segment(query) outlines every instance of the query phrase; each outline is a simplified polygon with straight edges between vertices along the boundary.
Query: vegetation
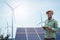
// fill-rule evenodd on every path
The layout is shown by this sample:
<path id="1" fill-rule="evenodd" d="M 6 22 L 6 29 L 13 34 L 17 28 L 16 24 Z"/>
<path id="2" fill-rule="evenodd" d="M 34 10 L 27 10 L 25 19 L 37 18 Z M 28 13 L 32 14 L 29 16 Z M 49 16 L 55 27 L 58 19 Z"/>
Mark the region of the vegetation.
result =
<path id="1" fill-rule="evenodd" d="M 8 35 L 4 37 L 3 36 L 2 34 L 0 37 L 0 40 L 9 40 L 9 35 Z"/>

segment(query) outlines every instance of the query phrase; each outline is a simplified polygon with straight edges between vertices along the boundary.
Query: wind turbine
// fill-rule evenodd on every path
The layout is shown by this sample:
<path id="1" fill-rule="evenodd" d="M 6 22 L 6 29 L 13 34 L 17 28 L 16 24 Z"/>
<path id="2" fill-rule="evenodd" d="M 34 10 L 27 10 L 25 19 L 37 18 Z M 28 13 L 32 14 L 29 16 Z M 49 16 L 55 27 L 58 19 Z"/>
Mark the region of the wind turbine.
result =
<path id="1" fill-rule="evenodd" d="M 11 5 L 4 0 L 5 4 L 10 8 L 11 8 L 12 16 L 12 40 L 13 40 L 13 29 L 14 25 L 13 22 L 14 24 L 13 20 L 14 21 L 13 17 L 14 19 L 14 11 L 17 7 L 21 6 L 19 5 L 13 8 Z"/>
<path id="2" fill-rule="evenodd" d="M 41 22 L 40 22 L 36 25 L 37 27 L 40 23 L 42 28 L 44 21 L 43 23 L 42 16 L 42 12 L 40 16 L 41 18 Z"/>

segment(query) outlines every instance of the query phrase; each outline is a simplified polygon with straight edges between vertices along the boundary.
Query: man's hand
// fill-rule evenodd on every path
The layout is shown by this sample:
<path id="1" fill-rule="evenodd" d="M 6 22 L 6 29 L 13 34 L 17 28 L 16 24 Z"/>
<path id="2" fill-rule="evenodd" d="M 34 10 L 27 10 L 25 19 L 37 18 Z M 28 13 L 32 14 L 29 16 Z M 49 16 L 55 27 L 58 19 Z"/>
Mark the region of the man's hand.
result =
<path id="1" fill-rule="evenodd" d="M 49 27 L 47 27 L 48 30 L 53 30 Z"/>
<path id="2" fill-rule="evenodd" d="M 48 27 L 48 30 L 52 31 L 53 32 L 54 32 L 51 27 Z"/>
<path id="3" fill-rule="evenodd" d="M 45 29 L 52 30 L 50 27 L 43 26 L 42 28 L 45 30 Z"/>
<path id="4" fill-rule="evenodd" d="M 45 31 L 47 27 L 45 26 L 42 27 Z"/>

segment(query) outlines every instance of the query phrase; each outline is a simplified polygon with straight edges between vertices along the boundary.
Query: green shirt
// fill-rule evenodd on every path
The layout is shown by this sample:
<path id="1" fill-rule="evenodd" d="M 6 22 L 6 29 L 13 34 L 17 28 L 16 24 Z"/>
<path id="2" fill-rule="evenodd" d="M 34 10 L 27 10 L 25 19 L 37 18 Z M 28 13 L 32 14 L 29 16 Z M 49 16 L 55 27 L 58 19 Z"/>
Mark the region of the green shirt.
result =
<path id="1" fill-rule="evenodd" d="M 50 30 L 46 28 L 45 31 L 45 38 L 56 38 L 56 32 L 58 29 L 58 25 L 56 20 L 54 19 L 50 19 L 52 20 L 46 20 L 45 23 L 45 27 L 50 27 L 52 29 Z"/>

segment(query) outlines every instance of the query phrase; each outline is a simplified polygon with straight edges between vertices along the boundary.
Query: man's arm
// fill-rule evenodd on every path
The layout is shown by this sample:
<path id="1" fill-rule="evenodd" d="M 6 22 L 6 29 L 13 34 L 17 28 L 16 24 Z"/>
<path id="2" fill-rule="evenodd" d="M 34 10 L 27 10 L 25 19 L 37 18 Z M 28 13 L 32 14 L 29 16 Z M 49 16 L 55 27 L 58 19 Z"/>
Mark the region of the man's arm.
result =
<path id="1" fill-rule="evenodd" d="M 57 31 L 58 29 L 58 25 L 57 21 L 55 21 L 54 26 L 52 29 L 53 31 Z"/>
<path id="2" fill-rule="evenodd" d="M 55 21 L 54 26 L 53 28 L 48 27 L 48 30 L 55 32 L 58 30 L 58 25 L 57 21 Z"/>

